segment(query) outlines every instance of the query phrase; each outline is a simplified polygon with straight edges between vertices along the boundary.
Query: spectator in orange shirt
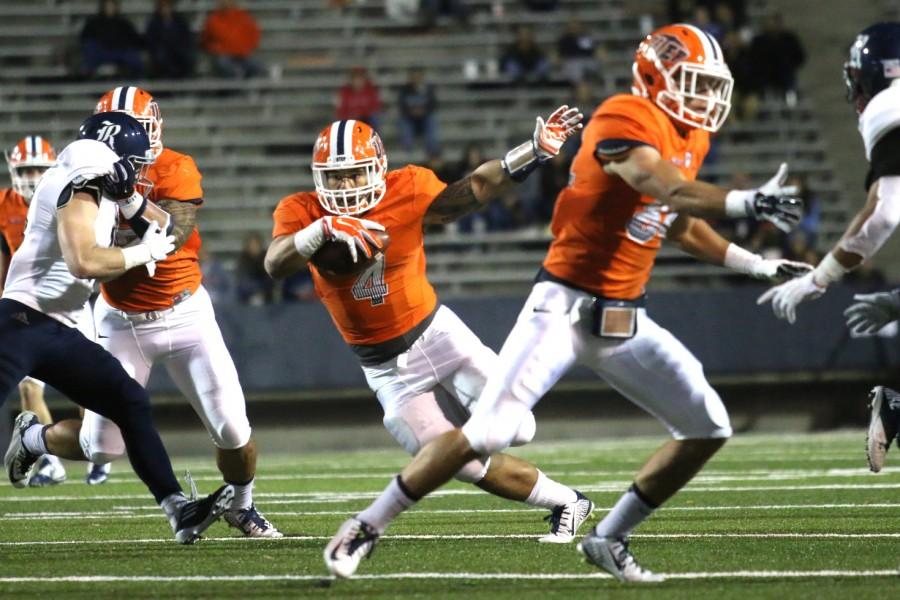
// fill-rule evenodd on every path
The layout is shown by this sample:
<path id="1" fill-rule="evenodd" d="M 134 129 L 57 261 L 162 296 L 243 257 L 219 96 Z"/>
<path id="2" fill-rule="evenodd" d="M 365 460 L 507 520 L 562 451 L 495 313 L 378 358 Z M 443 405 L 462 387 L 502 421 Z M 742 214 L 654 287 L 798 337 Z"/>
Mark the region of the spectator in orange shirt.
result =
<path id="1" fill-rule="evenodd" d="M 207 15 L 201 37 L 201 46 L 211 57 L 214 72 L 219 76 L 231 78 L 244 78 L 262 75 L 266 69 L 252 55 L 258 47 L 260 39 L 260 30 L 254 18 L 250 13 L 239 6 L 237 0 L 219 0 L 218 7 Z"/>
<path id="2" fill-rule="evenodd" d="M 370 79 L 365 67 L 355 66 L 350 69 L 347 83 L 339 89 L 336 116 L 336 120 L 360 120 L 365 122 L 378 132 L 380 121 L 379 114 L 382 109 L 379 87 Z"/>

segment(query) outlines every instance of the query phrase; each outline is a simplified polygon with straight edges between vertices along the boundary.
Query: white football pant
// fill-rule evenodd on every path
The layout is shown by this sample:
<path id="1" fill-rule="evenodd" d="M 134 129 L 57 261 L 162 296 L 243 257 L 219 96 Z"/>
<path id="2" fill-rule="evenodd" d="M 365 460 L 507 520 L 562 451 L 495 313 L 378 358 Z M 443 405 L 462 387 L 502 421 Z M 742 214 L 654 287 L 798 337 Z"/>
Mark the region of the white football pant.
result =
<path id="1" fill-rule="evenodd" d="M 374 391 L 384 410 L 384 425 L 389 432 L 412 456 L 433 439 L 465 422 L 474 408 L 490 372 L 496 369 L 497 357 L 447 306 L 440 306 L 431 323 L 407 351 L 380 365 L 362 367 L 370 388 Z M 512 432 L 511 446 L 527 443 L 535 436 L 534 416 L 528 411 L 519 419 L 521 426 Z M 488 459 L 472 461 L 463 467 L 456 476 L 460 480 L 473 483 L 481 480 L 487 471 Z"/>
<path id="2" fill-rule="evenodd" d="M 704 377 L 702 365 L 672 334 L 655 323 L 642 308 L 638 310 L 636 336 L 626 340 L 601 338 L 592 334 L 589 320 L 581 320 L 576 301 L 589 301 L 590 295 L 553 282 L 539 282 L 534 287 L 499 355 L 497 369 L 491 371 L 483 393 L 463 431 L 473 448 L 484 455 L 499 452 L 511 445 L 521 420 L 575 363 L 589 367 L 625 397 L 660 420 L 669 430 L 675 439 L 726 438 L 732 434 L 726 407 Z"/>
<path id="3" fill-rule="evenodd" d="M 239 449 L 250 441 L 251 431 L 246 414 L 245 401 L 236 369 L 223 340 L 208 293 L 201 285 L 192 296 L 164 312 L 156 321 L 129 319 L 123 312 L 111 307 L 101 296 L 95 304 L 94 319 L 99 343 L 119 360 L 126 372 L 140 384 L 146 386 L 153 365 L 160 361 L 165 365 L 172 379 L 200 417 L 215 445 L 223 449 Z M 125 447 L 118 427 L 112 422 L 91 411 L 85 411 L 79 439 L 86 458 L 99 465 L 125 455 Z"/>

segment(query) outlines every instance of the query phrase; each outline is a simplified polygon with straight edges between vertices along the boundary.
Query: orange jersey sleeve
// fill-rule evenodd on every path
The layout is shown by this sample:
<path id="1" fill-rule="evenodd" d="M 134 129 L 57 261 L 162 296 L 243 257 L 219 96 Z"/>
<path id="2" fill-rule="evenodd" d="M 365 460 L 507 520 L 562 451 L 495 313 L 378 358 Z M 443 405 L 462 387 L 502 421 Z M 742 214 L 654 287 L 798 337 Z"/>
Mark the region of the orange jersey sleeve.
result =
<path id="1" fill-rule="evenodd" d="M 23 243 L 28 211 L 28 205 L 20 194 L 9 188 L 0 190 L 0 233 L 2 237 L 11 257 Z"/>
<path id="2" fill-rule="evenodd" d="M 599 296 L 620 299 L 631 299 L 642 295 L 663 238 L 677 214 L 662 208 L 654 198 L 643 196 L 618 177 L 605 173 L 602 162 L 623 156 L 632 148 L 642 145 L 653 146 L 665 160 L 669 160 L 689 179 L 694 179 L 708 150 L 708 132 L 694 129 L 682 135 L 663 112 L 648 100 L 636 96 L 618 95 L 607 100 L 594 112 L 583 133 L 581 146 L 572 164 L 569 184 L 558 196 L 551 225 L 554 238 L 543 266 L 552 275 Z"/>
<path id="3" fill-rule="evenodd" d="M 373 345 L 404 335 L 429 316 L 437 304 L 437 297 L 426 277 L 426 265 L 424 249 L 424 217 L 435 196 L 447 186 L 430 170 L 413 165 L 387 173 L 385 197 L 376 206 L 359 217 L 381 223 L 392 239 L 384 256 L 361 274 L 342 277 L 325 275 L 317 271 L 314 265 L 309 264 L 317 295 L 326 307 L 345 342 L 355 345 Z M 318 202 L 314 193 L 305 192 L 288 196 L 280 202 L 274 213 L 273 237 L 292 234 L 327 214 Z"/>
<path id="4" fill-rule="evenodd" d="M 102 284 L 101 290 L 109 305 L 124 311 L 145 312 L 171 307 L 178 299 L 195 292 L 202 282 L 202 276 L 197 255 L 203 242 L 196 226 L 181 248 L 156 265 L 156 274 L 151 278 L 145 267 L 138 267 L 130 270 L 117 279 Z M 148 171 L 147 177 L 153 184 L 147 199 L 156 202 L 171 200 L 186 202 L 200 206 L 203 201 L 201 182 L 202 177 L 192 157 L 165 147 Z"/>

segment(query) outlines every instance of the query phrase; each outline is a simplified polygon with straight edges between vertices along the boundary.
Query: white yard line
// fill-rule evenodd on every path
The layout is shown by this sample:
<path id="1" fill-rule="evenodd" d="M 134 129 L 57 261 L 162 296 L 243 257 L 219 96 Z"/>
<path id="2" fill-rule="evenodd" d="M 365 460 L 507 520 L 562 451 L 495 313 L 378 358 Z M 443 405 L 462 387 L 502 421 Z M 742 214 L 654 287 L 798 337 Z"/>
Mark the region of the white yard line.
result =
<path id="1" fill-rule="evenodd" d="M 759 481 L 843 477 L 872 477 L 868 468 L 855 467 L 853 468 L 806 469 L 750 469 L 737 471 L 716 469 L 704 470 L 693 479 L 694 483 L 736 481 Z M 396 475 L 396 471 L 344 471 L 338 472 L 303 473 L 258 473 L 258 480 L 263 481 L 329 480 L 377 479 L 389 480 Z M 614 470 L 562 470 L 553 470 L 553 475 L 558 478 L 579 477 L 605 478 L 610 477 L 631 477 L 635 473 L 632 469 Z M 139 478 L 130 474 L 117 474 L 109 479 L 105 485 L 140 484 Z M 214 472 L 209 475 L 194 475 L 193 480 L 200 482 L 221 482 L 221 476 Z M 882 470 L 880 477 L 900 473 L 900 467 L 887 467 Z"/>
<path id="2" fill-rule="evenodd" d="M 865 539 L 900 539 L 900 533 L 847 532 L 843 533 L 803 533 L 758 532 L 754 533 L 654 533 L 647 534 L 635 533 L 630 537 L 637 539 L 844 539 L 850 540 Z M 389 534 L 383 539 L 389 541 L 426 541 L 536 539 L 542 534 L 528 534 Z M 89 540 L 53 540 L 0 542 L 0 547 L 71 545 L 124 544 L 175 544 L 173 538 L 161 538 Z M 204 537 L 201 543 L 257 543 L 262 542 L 283 543 L 290 541 L 328 541 L 332 536 L 296 536 L 288 535 L 275 541 L 261 538 L 227 537 Z"/>
<path id="3" fill-rule="evenodd" d="M 795 491 L 814 490 L 881 490 L 900 489 L 900 482 L 894 483 L 883 482 L 881 478 L 874 479 L 870 482 L 841 484 L 837 483 L 829 484 L 737 486 L 708 486 L 691 484 L 678 493 L 709 492 Z M 381 490 L 356 492 L 336 492 L 322 491 L 300 492 L 280 492 L 254 493 L 256 499 L 281 499 L 292 498 L 297 503 L 323 503 L 373 499 L 380 494 Z M 0 503 L 28 503 L 52 501 L 143 500 L 149 499 L 149 494 L 62 495 L 44 496 L 22 492 L 12 496 L 0 497 Z M 577 486 L 581 492 L 611 493 L 623 493 L 631 482 L 622 482 Z M 482 495 L 486 492 L 473 488 L 439 490 L 428 495 L 429 498 L 436 498 L 454 496 Z"/>
<path id="4" fill-rule="evenodd" d="M 119 519 L 156 518 L 160 516 L 158 507 L 146 505 L 139 506 L 113 506 L 112 510 L 94 511 L 70 511 L 7 513 L 0 514 L 0 521 L 26 518 L 31 520 L 92 519 Z M 792 510 L 869 509 L 900 509 L 900 503 L 836 503 L 832 504 L 794 504 L 760 505 L 696 506 L 685 506 L 665 507 L 662 511 L 685 511 L 689 512 L 704 511 Z M 485 514 L 524 513 L 546 513 L 544 508 L 471 509 L 431 509 L 422 507 L 409 514 Z M 341 510 L 293 511 L 264 510 L 266 515 L 298 517 L 335 515 L 344 516 L 350 515 L 353 511 Z M 297 503 L 291 500 L 267 500 L 266 506 Z M 607 511 L 612 508 L 596 506 L 594 510 Z"/>
<path id="5" fill-rule="evenodd" d="M 302 581 L 330 581 L 331 578 L 315 575 L 282 574 L 278 575 L 230 575 L 152 576 L 76 576 L 42 577 L 33 576 L 17 577 L 0 577 L 1 583 L 100 583 L 229 582 Z M 848 577 L 854 578 L 883 577 L 896 577 L 900 572 L 893 570 L 830 570 L 808 571 L 749 571 L 662 573 L 665 578 L 671 580 L 738 579 L 769 579 L 790 578 L 794 579 Z M 559 580 L 611 579 L 610 575 L 598 572 L 580 573 L 492 573 L 446 572 L 442 573 L 409 573 L 363 574 L 355 576 L 355 580 Z M 353 585 L 349 582 L 338 585 Z"/>

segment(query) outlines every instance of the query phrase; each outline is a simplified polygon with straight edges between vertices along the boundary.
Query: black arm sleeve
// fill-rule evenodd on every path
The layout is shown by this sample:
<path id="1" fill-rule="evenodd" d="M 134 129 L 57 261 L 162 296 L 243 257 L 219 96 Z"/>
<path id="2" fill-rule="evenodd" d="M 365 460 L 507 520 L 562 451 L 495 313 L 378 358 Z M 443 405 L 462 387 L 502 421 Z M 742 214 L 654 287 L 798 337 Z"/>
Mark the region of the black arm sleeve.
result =
<path id="1" fill-rule="evenodd" d="M 900 127 L 896 127 L 883 136 L 875 145 L 871 154 L 870 168 L 865 181 L 865 189 L 868 191 L 873 183 L 883 176 L 900 176 Z"/>

